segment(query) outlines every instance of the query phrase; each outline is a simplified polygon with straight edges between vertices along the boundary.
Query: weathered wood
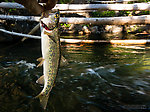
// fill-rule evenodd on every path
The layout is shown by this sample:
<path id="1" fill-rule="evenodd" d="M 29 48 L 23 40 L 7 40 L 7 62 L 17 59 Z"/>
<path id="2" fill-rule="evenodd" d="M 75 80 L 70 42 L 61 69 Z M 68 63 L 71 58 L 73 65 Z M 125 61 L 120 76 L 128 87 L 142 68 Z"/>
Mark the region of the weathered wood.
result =
<path id="1" fill-rule="evenodd" d="M 41 37 L 40 36 L 36 36 L 25 34 L 20 33 L 12 32 L 2 29 L 0 29 L 0 31 L 8 34 L 13 35 L 24 37 L 32 38 L 36 39 L 40 39 Z"/>
<path id="2" fill-rule="evenodd" d="M 54 8 L 54 9 L 65 10 L 97 10 L 95 9 L 104 10 L 119 10 L 117 11 L 123 10 L 127 11 L 136 10 L 150 10 L 150 4 L 146 3 L 136 3 L 134 4 L 79 4 L 81 5 L 77 4 L 57 4 Z"/>
<path id="3" fill-rule="evenodd" d="M 98 10 L 77 10 L 73 11 L 60 11 L 61 14 L 68 14 L 79 13 L 83 13 L 96 12 Z M 51 11 L 54 12 L 54 11 L 55 10 Z"/>
<path id="4" fill-rule="evenodd" d="M 74 39 L 61 39 L 61 42 L 69 43 L 73 44 L 80 43 L 91 43 L 89 44 L 98 43 L 108 43 L 112 44 L 125 45 L 141 45 L 145 44 L 150 43 L 150 40 L 146 39 L 148 40 L 144 39 L 138 40 L 88 40 Z"/>
<path id="5" fill-rule="evenodd" d="M 80 43 L 91 43 L 89 44 L 98 43 L 108 43 L 112 44 L 125 45 L 141 45 L 145 44 L 150 43 L 150 40 L 149 39 L 145 40 L 147 39 L 135 40 L 88 40 L 74 39 L 61 39 L 61 42 L 69 43 L 73 44 Z"/>
<path id="6" fill-rule="evenodd" d="M 31 35 L 37 31 L 40 27 L 40 23 L 39 23 L 27 34 L 30 35 Z M 25 37 L 21 40 L 22 42 L 28 38 L 29 37 Z"/>
<path id="7" fill-rule="evenodd" d="M 106 25 L 126 25 L 141 24 L 150 24 L 150 15 L 144 15 L 142 16 L 136 16 L 120 17 L 112 17 L 96 18 L 84 18 L 70 17 L 72 18 L 65 17 L 61 17 L 60 19 L 60 23 L 78 24 L 93 24 L 97 25 L 101 24 Z M 14 20 L 25 21 L 36 21 L 38 22 L 40 18 L 41 17 L 33 16 L 20 16 L 4 15 L 0 15 L 0 19 Z"/>
<path id="8" fill-rule="evenodd" d="M 107 3 L 105 4 L 112 3 L 122 3 L 122 0 L 121 2 L 119 1 L 94 1 L 91 3 L 97 3 L 102 4 Z"/>
<path id="9" fill-rule="evenodd" d="M 111 43 L 109 41 L 105 40 L 89 40 L 75 39 L 62 39 L 61 37 L 60 41 L 66 43 L 74 44 L 81 43 L 91 43 L 89 44 L 98 43 Z"/>
<path id="10" fill-rule="evenodd" d="M 81 43 L 91 43 L 89 44 L 98 43 L 104 43 L 117 44 L 128 45 L 133 44 L 137 45 L 135 44 L 145 44 L 150 43 L 150 39 L 146 39 L 136 40 L 89 40 L 75 39 L 63 39 L 61 38 L 60 40 L 61 42 L 74 44 Z M 41 37 L 39 36 L 37 36 L 25 34 L 20 33 L 12 32 L 2 29 L 0 29 L 0 31 L 8 34 L 13 35 L 24 37 L 32 38 L 37 39 L 41 39 Z"/>
<path id="11" fill-rule="evenodd" d="M 146 10 L 146 11 L 150 10 L 150 4 L 148 3 L 136 3 L 134 4 L 56 4 L 56 6 L 52 9 L 57 10 L 57 9 L 62 10 L 117 10 L 115 11 L 119 10 L 117 11 L 123 10 L 127 11 L 136 10 Z M 2 2 L 1 4 L 0 2 L 0 8 L 16 8 L 16 6 L 19 10 L 19 6 L 21 9 L 24 7 L 19 4 L 15 3 L 6 3 Z"/>
<path id="12" fill-rule="evenodd" d="M 145 44 L 150 43 L 150 40 L 148 39 L 142 39 L 140 40 L 110 40 L 110 43 L 113 44 L 119 44 L 123 45 L 134 44 L 132 45 L 136 44 L 134 45 L 139 44 Z"/>
<path id="13" fill-rule="evenodd" d="M 138 2 L 140 0 L 115 0 L 118 2 L 136 2 L 137 1 Z"/>
<path id="14" fill-rule="evenodd" d="M 96 18 L 60 18 L 60 23 L 64 23 L 75 24 L 93 24 L 97 25 L 101 24 L 106 25 L 125 25 L 140 24 L 150 24 L 150 15 L 145 15 L 143 16 L 138 16 L 122 17 L 112 17 Z"/>
<path id="15" fill-rule="evenodd" d="M 40 18 L 41 17 L 35 16 L 24 16 L 10 15 L 0 15 L 0 19 L 14 20 L 25 21 L 37 21 L 38 22 Z"/>
<path id="16" fill-rule="evenodd" d="M 117 0 L 115 1 L 94 1 L 91 3 L 117 3 L 130 2 L 138 2 L 140 0 Z"/>
<path id="17" fill-rule="evenodd" d="M 26 8 L 22 5 L 17 3 L 5 2 L 1 2 L 0 4 L 0 8 L 7 8 L 14 9 L 12 8 L 20 9 L 24 9 Z M 97 11 L 95 10 L 77 10 L 73 11 L 60 11 L 61 14 L 65 14 L 74 13 L 83 13 Z M 53 12 L 55 11 L 54 9 Z"/>
<path id="18" fill-rule="evenodd" d="M 20 9 L 24 9 L 26 8 L 22 5 L 18 3 L 5 2 L 1 2 L 0 4 L 0 8 L 8 8 L 12 9 L 10 8 L 14 9 L 12 8 Z"/>

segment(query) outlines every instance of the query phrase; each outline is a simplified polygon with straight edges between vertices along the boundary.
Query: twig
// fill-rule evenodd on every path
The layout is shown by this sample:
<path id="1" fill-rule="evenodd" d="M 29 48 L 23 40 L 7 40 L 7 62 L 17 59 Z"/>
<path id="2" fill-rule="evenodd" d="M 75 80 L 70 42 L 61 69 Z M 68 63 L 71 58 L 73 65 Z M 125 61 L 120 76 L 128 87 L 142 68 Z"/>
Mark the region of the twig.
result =
<path id="1" fill-rule="evenodd" d="M 13 35 L 24 37 L 32 38 L 37 39 L 41 39 L 41 37 L 40 36 L 36 36 L 25 34 L 20 33 L 12 32 L 2 29 L 0 29 L 0 31 L 8 34 Z"/>
<path id="2" fill-rule="evenodd" d="M 35 32 L 39 29 L 40 25 L 40 23 L 39 23 L 27 34 L 29 35 L 33 34 Z M 25 37 L 21 40 L 22 42 L 27 39 L 27 37 Z"/>

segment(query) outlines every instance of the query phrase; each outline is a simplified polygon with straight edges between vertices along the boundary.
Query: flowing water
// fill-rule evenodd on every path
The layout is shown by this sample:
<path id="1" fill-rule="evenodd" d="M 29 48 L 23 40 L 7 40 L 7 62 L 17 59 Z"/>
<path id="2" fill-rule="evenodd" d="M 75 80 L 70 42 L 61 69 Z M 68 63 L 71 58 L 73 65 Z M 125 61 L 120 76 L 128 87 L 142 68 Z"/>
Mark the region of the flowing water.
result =
<path id="1" fill-rule="evenodd" d="M 55 84 L 55 85 L 51 91 L 46 111 L 42 109 L 40 104 L 39 99 L 34 99 L 35 96 L 39 94 L 43 87 L 43 86 L 36 84 L 36 80 L 42 75 L 42 67 L 37 68 L 36 65 L 39 63 L 35 60 L 41 56 L 40 40 L 28 40 L 23 43 L 12 46 L 12 43 L 0 44 L 0 108 L 0 112 L 146 112 L 150 111 L 150 48 L 148 45 L 144 46 L 118 46 L 106 44 L 98 44 L 94 45 L 88 44 L 62 44 L 62 53 L 69 63 L 65 66 L 60 68 Z"/>

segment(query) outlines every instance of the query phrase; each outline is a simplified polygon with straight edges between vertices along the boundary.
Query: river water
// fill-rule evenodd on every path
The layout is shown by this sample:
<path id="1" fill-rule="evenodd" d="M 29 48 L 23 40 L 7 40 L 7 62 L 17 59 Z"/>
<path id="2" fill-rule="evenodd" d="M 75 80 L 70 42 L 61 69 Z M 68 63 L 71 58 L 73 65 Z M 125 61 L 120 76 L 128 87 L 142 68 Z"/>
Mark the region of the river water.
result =
<path id="1" fill-rule="evenodd" d="M 38 99 L 34 99 L 35 96 L 39 94 L 43 87 L 40 85 L 36 84 L 36 80 L 42 75 L 42 67 L 37 68 L 36 65 L 39 63 L 35 60 L 41 56 L 40 40 L 28 40 L 23 43 L 18 44 L 14 45 L 11 43 L 0 44 L 0 108 L 0 112 L 146 112 L 150 111 L 150 45 L 142 46 L 120 46 L 105 44 L 62 44 L 62 53 L 68 61 L 68 65 L 61 67 L 57 76 L 55 85 L 51 91 L 46 111 L 42 109 Z"/>

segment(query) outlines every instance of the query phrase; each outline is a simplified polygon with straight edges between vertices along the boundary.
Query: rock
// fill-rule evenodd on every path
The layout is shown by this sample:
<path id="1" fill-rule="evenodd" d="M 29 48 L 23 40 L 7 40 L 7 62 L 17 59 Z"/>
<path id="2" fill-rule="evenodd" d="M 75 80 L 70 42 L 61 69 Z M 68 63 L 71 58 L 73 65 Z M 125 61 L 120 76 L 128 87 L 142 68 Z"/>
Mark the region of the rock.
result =
<path id="1" fill-rule="evenodd" d="M 85 33 L 82 31 L 80 31 L 79 34 L 82 35 Z"/>
<path id="2" fill-rule="evenodd" d="M 112 25 L 106 25 L 105 27 L 105 31 L 109 33 L 121 33 L 123 31 L 123 27 L 122 26 Z"/>
<path id="3" fill-rule="evenodd" d="M 87 34 L 91 33 L 91 32 L 87 26 L 83 26 L 82 30 Z"/>
<path id="4" fill-rule="evenodd" d="M 93 33 L 98 33 L 99 31 L 98 30 L 98 26 L 94 26 L 90 28 L 92 34 Z"/>

